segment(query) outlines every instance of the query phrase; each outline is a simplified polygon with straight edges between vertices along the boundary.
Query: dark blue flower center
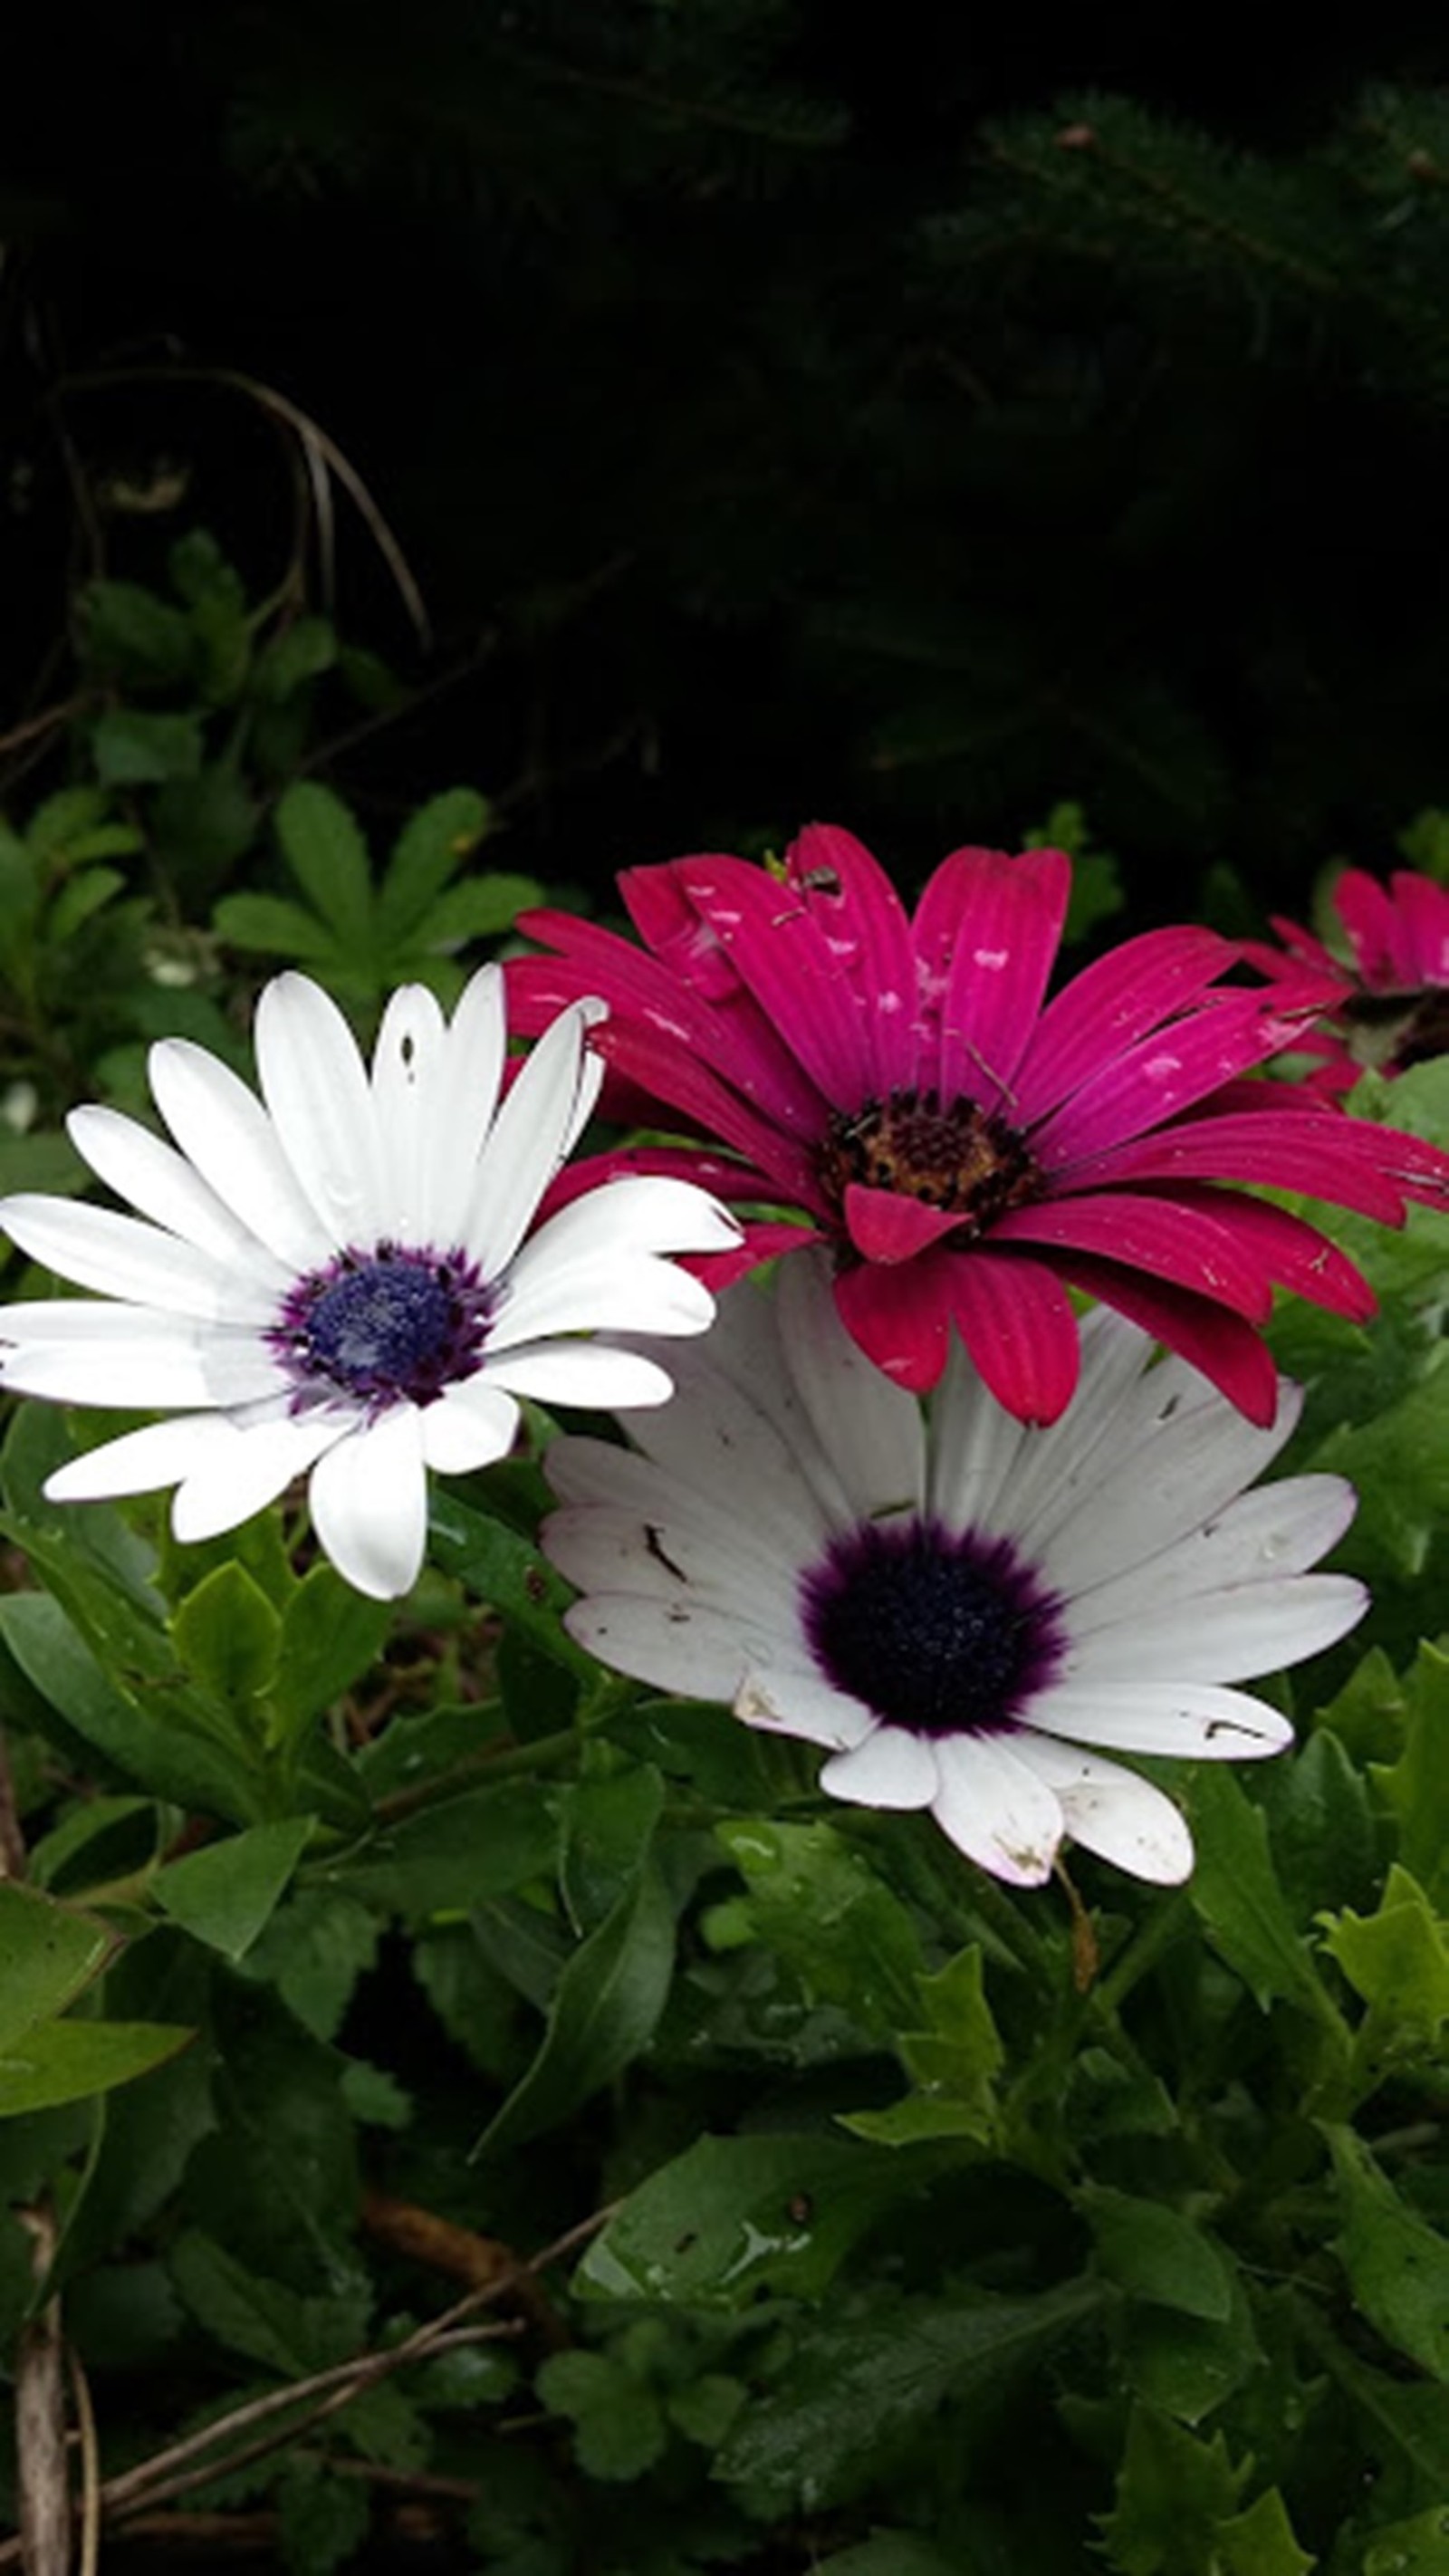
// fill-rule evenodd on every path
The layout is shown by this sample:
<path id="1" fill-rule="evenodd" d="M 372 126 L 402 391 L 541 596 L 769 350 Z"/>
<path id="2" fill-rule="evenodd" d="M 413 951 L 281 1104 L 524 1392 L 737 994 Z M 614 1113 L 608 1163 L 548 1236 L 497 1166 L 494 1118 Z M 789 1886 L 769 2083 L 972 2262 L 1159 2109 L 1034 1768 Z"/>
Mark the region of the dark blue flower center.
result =
<path id="1" fill-rule="evenodd" d="M 801 1579 L 805 1631 L 824 1679 L 865 1704 L 884 1722 L 926 1737 L 989 1731 L 1011 1725 L 1058 1667 L 1065 1640 L 1056 1600 L 1021 1561 L 1009 1540 L 953 1535 L 928 1518 L 889 1526 L 865 1523 L 833 1543 L 824 1562 Z"/>
<path id="2" fill-rule="evenodd" d="M 268 1339 L 295 1381 L 299 1399 L 344 1395 L 364 1400 L 376 1410 L 399 1398 L 426 1405 L 448 1385 L 474 1372 L 485 1335 L 491 1300 L 475 1266 L 460 1253 L 440 1254 L 382 1243 L 370 1252 L 352 1249 L 297 1283 Z"/>

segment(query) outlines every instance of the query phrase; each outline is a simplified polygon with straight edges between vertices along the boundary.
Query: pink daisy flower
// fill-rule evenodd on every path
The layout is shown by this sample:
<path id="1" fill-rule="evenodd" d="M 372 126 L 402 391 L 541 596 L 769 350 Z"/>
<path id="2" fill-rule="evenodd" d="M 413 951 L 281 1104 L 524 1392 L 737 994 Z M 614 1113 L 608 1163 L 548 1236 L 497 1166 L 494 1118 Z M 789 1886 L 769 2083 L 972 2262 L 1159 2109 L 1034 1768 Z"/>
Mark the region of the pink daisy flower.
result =
<path id="1" fill-rule="evenodd" d="M 1302 1192 L 1399 1225 L 1408 1199 L 1449 1200 L 1449 1159 L 1415 1138 L 1350 1118 L 1314 1095 L 1242 1079 L 1291 1043 L 1327 996 L 1325 974 L 1302 967 L 1265 992 L 1220 984 L 1243 951 L 1205 928 L 1162 928 L 1123 943 L 1046 1000 L 1071 889 L 1064 854 L 958 849 L 940 865 L 910 917 L 876 860 L 845 830 L 813 825 L 789 849 L 781 875 L 731 856 L 693 856 L 625 872 L 620 890 L 645 947 L 555 911 L 523 915 L 523 926 L 559 953 L 508 966 L 512 1024 L 539 1029 L 571 998 L 598 992 L 611 1009 L 595 1043 L 649 1119 L 729 1150 L 645 1149 L 614 1164 L 687 1173 L 720 1194 L 794 1218 L 750 1228 L 748 1260 L 822 1237 L 832 1248 L 836 1306 L 853 1340 L 898 1385 L 923 1392 L 939 1380 L 955 1328 L 987 1386 L 1017 1419 L 1050 1423 L 1066 1409 L 1079 1375 L 1075 1289 L 1110 1304 L 1201 1370 L 1255 1422 L 1273 1419 L 1277 1377 L 1259 1333 L 1280 1284 L 1355 1319 L 1372 1311 L 1373 1297 L 1357 1268 L 1305 1220 L 1244 1191 L 1244 1183 Z"/>
<path id="2" fill-rule="evenodd" d="M 1299 1050 L 1317 1060 L 1308 1078 L 1316 1089 L 1333 1093 L 1348 1092 L 1367 1068 L 1392 1074 L 1449 1050 L 1449 890 L 1415 870 L 1396 871 L 1387 887 L 1365 872 L 1347 868 L 1334 884 L 1332 902 L 1351 954 L 1348 960 L 1330 950 L 1315 934 L 1285 918 L 1272 919 L 1283 950 L 1251 942 L 1247 955 L 1277 983 L 1287 967 L 1323 975 L 1328 985 L 1327 1022 L 1298 1041 Z"/>

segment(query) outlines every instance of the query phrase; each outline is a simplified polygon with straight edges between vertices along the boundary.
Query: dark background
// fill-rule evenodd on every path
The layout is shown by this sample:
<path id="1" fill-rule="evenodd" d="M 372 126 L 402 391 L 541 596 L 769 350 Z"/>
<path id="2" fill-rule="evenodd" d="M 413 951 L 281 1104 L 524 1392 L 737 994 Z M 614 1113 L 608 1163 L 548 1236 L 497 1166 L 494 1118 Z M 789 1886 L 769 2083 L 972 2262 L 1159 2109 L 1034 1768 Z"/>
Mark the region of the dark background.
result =
<path id="1" fill-rule="evenodd" d="M 285 395 L 335 442 L 394 531 L 430 613 L 419 635 L 362 513 L 337 497 L 335 610 L 345 632 L 398 670 L 409 698 L 385 724 L 337 722 L 321 772 L 380 821 L 460 778 L 500 798 L 512 865 L 600 891 L 618 864 L 705 845 L 759 848 L 816 814 L 852 823 L 909 881 L 960 840 L 1017 841 L 1067 797 L 1122 860 L 1140 912 L 1234 902 L 1228 868 L 1263 902 L 1298 902 L 1331 853 L 1382 866 L 1417 809 L 1449 797 L 1444 566 L 1449 507 L 1449 120 L 1419 14 L 1383 8 L 1319 29 L 1312 54 L 1269 49 L 1252 13 L 1097 24 L 1092 12 L 964 11 L 904 0 L 867 16 L 818 0 L 602 0 L 569 8 L 492 0 L 164 6 L 48 16 L 4 115 L 0 356 L 4 589 L 0 728 L 65 695 L 69 601 L 98 570 L 161 583 L 167 543 L 192 524 L 213 528 L 261 599 L 303 548 L 309 605 L 330 604 L 289 441 L 253 388 Z M 0 771 L 0 798 L 21 802 L 47 785 L 58 748 Z"/>

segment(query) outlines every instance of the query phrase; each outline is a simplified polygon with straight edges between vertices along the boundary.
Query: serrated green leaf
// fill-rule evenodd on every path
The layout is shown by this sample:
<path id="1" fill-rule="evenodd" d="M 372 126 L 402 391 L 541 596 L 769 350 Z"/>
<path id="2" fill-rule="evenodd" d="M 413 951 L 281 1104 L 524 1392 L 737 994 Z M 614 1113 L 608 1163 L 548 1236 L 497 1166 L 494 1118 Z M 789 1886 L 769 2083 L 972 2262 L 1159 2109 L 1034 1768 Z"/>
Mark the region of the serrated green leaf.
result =
<path id="1" fill-rule="evenodd" d="M 258 894 L 237 893 L 223 896 L 213 909 L 213 925 L 217 936 L 240 950 L 326 963 L 337 958 L 337 941 L 329 926 L 291 899 Z"/>
<path id="2" fill-rule="evenodd" d="M 1211 2576 L 1221 2526 L 1234 2518 L 1248 2466 L 1234 2466 L 1220 2433 L 1208 2442 L 1139 2404 L 1133 2406 L 1113 2510 L 1103 2521 L 1103 2543 L 1108 2564 L 1122 2576 Z"/>
<path id="3" fill-rule="evenodd" d="M 1437 2049 L 1449 2012 L 1449 1941 L 1416 1881 L 1397 1862 L 1390 1868 L 1378 1913 L 1365 1919 L 1350 1910 L 1324 1919 L 1323 1946 L 1368 2008 L 1356 2040 L 1356 2054 L 1370 2071 L 1383 2072 L 1395 2063 Z"/>
<path id="4" fill-rule="evenodd" d="M 930 2544 L 905 2531 L 878 2531 L 867 2540 L 819 2562 L 814 2576 L 967 2576 L 959 2561 L 953 2563 L 939 2554 Z"/>
<path id="5" fill-rule="evenodd" d="M 277 1668 L 282 1623 L 271 1601 L 243 1566 L 233 1561 L 217 1567 L 189 1592 L 172 1615 L 171 1632 L 182 1664 L 206 1689 L 233 1703 L 249 1702 L 267 1689 Z"/>
<path id="6" fill-rule="evenodd" d="M 205 755 L 201 719 L 194 715 L 144 712 L 133 708 L 114 708 L 101 713 L 92 727 L 91 751 L 98 776 L 105 786 L 154 784 L 177 778 L 193 778 L 199 773 Z"/>
<path id="7" fill-rule="evenodd" d="M 327 2576 L 353 2558 L 365 2543 L 372 2518 L 368 2490 L 360 2481 L 328 2473 L 324 2465 L 293 2456 L 274 2488 L 282 2559 L 291 2576 Z"/>
<path id="8" fill-rule="evenodd" d="M 193 2315 L 224 2346 L 290 2379 L 331 2366 L 358 2351 L 365 2341 L 371 2298 L 364 2287 L 317 2299 L 300 2295 L 285 2284 L 256 2274 L 201 2230 L 189 2230 L 173 2247 L 170 2267 L 174 2284 Z"/>
<path id="9" fill-rule="evenodd" d="M 812 1998 L 841 2005 L 863 2029 L 889 2039 L 919 2021 L 924 1962 L 916 1929 L 904 1906 L 878 1878 L 863 1855 L 830 1825 L 793 1826 L 762 1818 L 728 1822 L 717 1829 L 719 1839 L 745 1880 L 748 1898 L 729 1912 L 732 1939 L 743 1933 L 759 1940 L 787 1962 Z"/>
<path id="10" fill-rule="evenodd" d="M 81 869 L 64 883 L 51 906 L 46 920 L 46 939 L 53 946 L 61 946 L 74 936 L 92 916 L 125 887 L 126 880 L 122 872 L 110 867 L 92 866 Z"/>
<path id="11" fill-rule="evenodd" d="M 520 911 L 541 901 L 543 890 L 536 880 L 522 876 L 491 873 L 469 879 L 441 893 L 411 934 L 413 944 L 426 949 L 453 949 L 476 939 L 493 937 L 512 927 Z"/>
<path id="12" fill-rule="evenodd" d="M 375 1915 L 354 1898 L 331 1889 L 310 1886 L 294 1889 L 264 1928 L 247 1957 L 245 1974 L 274 1987 L 298 2019 L 318 2039 L 331 2041 L 339 2029 L 358 1980 L 376 1959 L 382 1928 Z"/>
<path id="13" fill-rule="evenodd" d="M 802 2299 L 819 2298 L 859 2238 L 890 2209 L 903 2207 L 955 2160 L 939 2153 L 913 2157 L 853 2146 L 827 2134 L 770 2132 L 736 2137 L 703 2137 L 640 2185 L 587 2251 L 574 2277 L 577 2291 L 605 2299 L 666 2300 L 691 2308 L 739 2309 L 766 2289 Z"/>
<path id="14" fill-rule="evenodd" d="M 881 2456 L 905 2431 L 929 2421 L 946 2397 L 987 2380 L 997 2388 L 1014 2372 L 1038 2364 L 1098 2307 L 1102 2294 L 1095 2284 L 1072 2282 L 1033 2297 L 941 2298 L 881 2308 L 873 2322 L 845 2326 L 825 2322 L 807 2327 L 796 2339 L 786 2374 L 745 2410 L 717 2457 L 714 2475 L 798 2501 L 812 2511 L 861 2486 Z"/>
<path id="15" fill-rule="evenodd" d="M 1306 1945 L 1296 1929 L 1273 1864 L 1264 1817 L 1223 1763 L 1198 1765 L 1192 1781 L 1189 1806 L 1197 1857 L 1190 1888 L 1191 1901 L 1213 1946 L 1249 1987 L 1261 2009 L 1281 1998 L 1323 2019 L 1333 2019 L 1332 2008 Z"/>
<path id="16" fill-rule="evenodd" d="M 617 2075 L 647 2046 L 668 1998 L 674 1955 L 674 1915 L 662 1878 L 651 1862 L 600 1924 L 567 1960 L 553 1997 L 544 2038 L 533 2063 L 478 2141 L 478 2154 L 495 2156 L 555 2127 Z"/>
<path id="17" fill-rule="evenodd" d="M 415 928 L 431 903 L 475 849 L 489 828 L 490 810 L 487 801 L 474 790 L 462 786 L 433 797 L 412 815 L 396 842 L 376 901 L 379 942 L 388 951 L 411 940 Z"/>
<path id="18" fill-rule="evenodd" d="M 87 658 L 103 675 L 131 686 L 174 687 L 191 677 L 194 641 L 187 616 L 144 587 L 125 580 L 99 580 L 88 585 L 78 601 Z"/>
<path id="19" fill-rule="evenodd" d="M 335 627 L 326 618 L 303 615 L 280 632 L 257 654 L 253 667 L 253 686 L 259 701 L 276 705 L 333 667 L 337 661 L 338 643 Z"/>
<path id="20" fill-rule="evenodd" d="M 1339 1734 L 1321 1725 L 1292 1758 L 1275 1767 L 1266 1785 L 1265 1814 L 1278 1878 L 1297 1928 L 1307 1930 L 1324 1905 L 1371 1901 L 1381 1876 L 1380 1831 L 1363 1773 L 1354 1765 Z"/>
<path id="21" fill-rule="evenodd" d="M 1449 2380 L 1449 2243 L 1400 2199 L 1361 2140 L 1346 2126 L 1325 2124 L 1345 2224 L 1332 2242 L 1359 2307 L 1389 2342 L 1441 2381 Z"/>
<path id="22" fill-rule="evenodd" d="M 1233 2303 L 1233 2275 L 1226 2257 L 1193 2222 L 1163 2202 L 1148 2200 L 1094 2184 L 1082 2194 L 1081 2207 L 1093 2234 L 1099 2263 L 1106 2277 L 1133 2297 L 1219 2324 L 1228 2319 Z"/>
<path id="23" fill-rule="evenodd" d="M 0 2052 L 10 2048 L 32 2027 L 61 2013 L 101 1971 L 117 1946 L 114 1936 L 102 1922 L 70 1909 L 35 1888 L 0 1877 Z"/>
<path id="24" fill-rule="evenodd" d="M 579 2464 L 590 2476 L 608 2481 L 630 2481 L 640 2476 L 659 2459 L 668 2441 L 665 2420 L 657 2399 L 610 2356 L 577 2351 L 555 2354 L 542 2364 L 535 2379 L 539 2397 L 548 2408 L 571 2419 Z"/>
<path id="25" fill-rule="evenodd" d="M 192 2029 L 160 2024 L 65 2020 L 44 2023 L 9 2043 L 0 2058 L 0 2117 L 10 2117 L 76 2101 L 131 2081 L 170 2059 L 196 2036 Z"/>
<path id="26" fill-rule="evenodd" d="M 260 1934 L 287 1887 L 312 1831 L 310 1819 L 303 1817 L 265 1824 L 180 1858 L 156 1873 L 151 1889 L 162 1910 L 193 1936 L 235 1961 L 243 1957 Z"/>
<path id="27" fill-rule="evenodd" d="M 278 839 L 293 873 L 313 906 L 351 958 L 371 961 L 373 934 L 371 875 L 366 846 L 356 822 L 342 801 L 319 783 L 303 780 L 290 786 L 277 804 L 275 822 Z"/>
<path id="28" fill-rule="evenodd" d="M 1397 1820 L 1399 1832 L 1399 1859 L 1436 1905 L 1449 1901 L 1449 1656 L 1428 1642 L 1423 1643 L 1403 1686 L 1404 1747 L 1396 1764 L 1376 1768 L 1375 1776 Z"/>
<path id="29" fill-rule="evenodd" d="M 1318 2562 L 1314 2556 L 1298 2547 L 1281 2494 L 1274 2488 L 1264 2492 L 1245 2513 L 1221 2523 L 1216 2537 L 1222 2576 L 1308 2576 Z"/>
<path id="30" fill-rule="evenodd" d="M 1376 2534 L 1364 2557 L 1362 2576 L 1449 2576 L 1449 2503 L 1398 2522 Z"/>
<path id="31" fill-rule="evenodd" d="M 276 1668 L 269 1691 L 284 1732 L 295 1733 L 331 1706 L 377 1661 L 392 1625 L 392 1604 L 368 1599 L 343 1580 L 330 1565 L 320 1563 L 311 1568 L 283 1611 Z"/>
<path id="32" fill-rule="evenodd" d="M 1232 2308 L 1227 2320 L 1215 2322 L 1141 2301 L 1134 2303 L 1125 2320 L 1122 2337 L 1122 2374 L 1136 2397 L 1192 2428 L 1218 2409 L 1263 2363 L 1264 2357 L 1241 2277 L 1231 2278 Z"/>
<path id="33" fill-rule="evenodd" d="M 77 843 L 105 825 L 111 814 L 111 800 L 99 788 L 84 785 L 63 788 L 42 800 L 26 825 L 24 837 L 26 848 L 41 859 L 59 859 L 69 864 Z"/>

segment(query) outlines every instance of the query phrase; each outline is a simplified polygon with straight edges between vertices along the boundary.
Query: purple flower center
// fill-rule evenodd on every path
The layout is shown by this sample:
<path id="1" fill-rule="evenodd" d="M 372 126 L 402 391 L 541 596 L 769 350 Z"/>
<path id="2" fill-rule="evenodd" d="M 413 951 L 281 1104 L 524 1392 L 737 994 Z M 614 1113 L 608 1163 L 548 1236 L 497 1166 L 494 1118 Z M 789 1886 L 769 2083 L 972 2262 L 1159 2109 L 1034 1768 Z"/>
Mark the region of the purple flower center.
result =
<path id="1" fill-rule="evenodd" d="M 891 1527 L 865 1522 L 832 1544 L 825 1561 L 801 1578 L 804 1628 L 822 1676 L 835 1688 L 867 1705 L 883 1722 L 927 1737 L 995 1731 L 1011 1726 L 1058 1667 L 1065 1643 L 1058 1598 L 1044 1589 L 1008 1540 L 951 1534 L 935 1521 L 917 1518 Z"/>
<path id="2" fill-rule="evenodd" d="M 382 1243 L 369 1252 L 349 1247 L 332 1262 L 298 1281 L 286 1298 L 280 1319 L 266 1338 L 294 1381 L 297 1403 L 342 1395 L 365 1401 L 374 1412 L 399 1399 L 423 1405 L 434 1401 L 446 1386 L 475 1372 L 493 1300 L 476 1267 L 460 1252 L 440 1254 Z"/>
<path id="3" fill-rule="evenodd" d="M 840 1207 L 847 1185 L 854 1183 L 913 1197 L 932 1207 L 960 1213 L 964 1233 L 978 1234 L 1008 1209 L 1039 1196 L 1042 1176 L 1023 1140 L 1009 1124 L 962 1095 L 944 1106 L 935 1090 L 906 1089 L 866 1101 L 858 1112 L 833 1117 L 819 1153 L 820 1178 L 829 1198 Z"/>

